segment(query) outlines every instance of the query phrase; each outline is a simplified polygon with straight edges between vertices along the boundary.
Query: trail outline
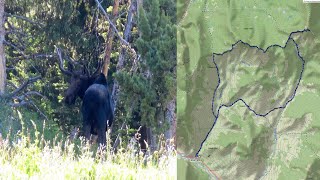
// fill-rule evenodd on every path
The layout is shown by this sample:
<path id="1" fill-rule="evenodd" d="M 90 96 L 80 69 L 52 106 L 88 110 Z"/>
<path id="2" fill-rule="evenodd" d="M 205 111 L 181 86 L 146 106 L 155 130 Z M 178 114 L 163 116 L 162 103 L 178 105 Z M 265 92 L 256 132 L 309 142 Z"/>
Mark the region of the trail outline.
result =
<path id="1" fill-rule="evenodd" d="M 302 30 L 295 31 L 290 33 L 288 38 L 284 46 L 281 46 L 277 44 L 272 45 L 268 46 L 265 50 L 257 46 L 253 46 L 248 43 L 241 41 L 243 40 L 238 40 L 236 43 L 232 44 L 231 49 L 227 50 L 222 53 L 213 53 L 213 57 L 212 57 L 217 73 L 218 79 L 218 83 L 214 91 L 212 102 L 212 112 L 214 117 L 214 121 L 212 126 L 204 139 L 201 143 L 199 150 L 196 152 L 195 157 L 198 157 L 199 153 L 201 150 L 204 143 L 213 129 L 219 117 L 221 107 L 231 108 L 235 103 L 241 102 L 247 107 L 249 111 L 253 112 L 256 116 L 265 117 L 272 112 L 279 109 L 284 109 L 294 98 L 296 94 L 296 92 L 300 84 L 304 70 L 305 66 L 305 61 L 301 55 L 299 50 L 299 46 L 296 42 L 292 37 L 292 35 L 298 33 L 308 32 L 311 30 L 309 29 L 304 29 Z M 237 44 L 242 43 L 250 47 L 251 48 L 256 48 L 260 50 L 264 53 L 266 53 L 267 52 L 269 48 L 276 47 L 284 49 L 288 44 L 288 43 L 291 39 L 295 45 L 298 57 L 302 62 L 302 67 L 299 78 L 293 93 L 289 99 L 281 106 L 273 108 L 266 113 L 264 114 L 260 114 L 258 113 L 253 109 L 241 98 L 240 98 L 236 100 L 230 104 L 229 105 L 223 104 L 220 105 L 217 111 L 216 115 L 213 108 L 214 106 L 214 101 L 216 96 L 216 92 L 219 87 L 221 82 L 220 77 L 219 68 L 216 62 L 214 57 L 220 55 L 224 55 L 224 54 L 232 51 Z"/>

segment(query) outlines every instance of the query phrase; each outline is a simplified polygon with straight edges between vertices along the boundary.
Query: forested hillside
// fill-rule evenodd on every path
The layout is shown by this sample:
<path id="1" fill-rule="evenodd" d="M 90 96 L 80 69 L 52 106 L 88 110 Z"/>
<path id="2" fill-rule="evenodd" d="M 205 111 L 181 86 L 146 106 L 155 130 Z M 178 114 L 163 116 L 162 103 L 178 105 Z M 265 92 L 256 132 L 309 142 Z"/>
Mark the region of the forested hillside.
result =
<path id="1" fill-rule="evenodd" d="M 77 0 L 73 1 L 65 0 L 12 0 L 0 5 L 4 8 L 0 41 L 0 61 L 5 66 L 0 66 L 0 88 L 1 99 L 0 114 L 0 129 L 2 136 L 6 136 L 9 132 L 15 133 L 24 129 L 32 134 L 33 130 L 32 122 L 35 122 L 39 129 L 44 129 L 44 135 L 47 140 L 59 134 L 68 135 L 76 127 L 81 127 L 81 99 L 78 98 L 75 105 L 67 106 L 63 101 L 65 91 L 71 79 L 60 70 L 59 63 L 63 61 L 62 68 L 67 69 L 72 67 L 77 70 L 85 69 L 92 73 L 97 70 L 100 60 L 103 64 L 101 70 L 106 75 L 115 110 L 115 119 L 112 130 L 112 140 L 114 141 L 117 135 L 127 129 L 134 131 L 141 126 L 146 126 L 148 135 L 153 135 L 147 140 L 151 144 L 155 144 L 157 135 L 165 133 L 167 138 L 171 138 L 175 135 L 176 87 L 176 51 L 175 2 L 171 0 L 150 0 L 146 1 L 138 0 L 105 0 L 100 3 L 98 0 Z M 60 49 L 61 59 L 57 56 Z"/>
<path id="2" fill-rule="evenodd" d="M 176 32 L 175 1 L 171 0 L 53 0 L 0 0 L 0 179 L 23 179 L 34 178 L 45 179 L 55 177 L 59 179 L 164 179 L 175 179 L 175 151 L 176 93 Z M 103 145 L 101 150 L 94 141 L 86 141 L 82 136 L 84 131 L 85 138 L 89 139 L 88 133 L 94 134 L 98 131 L 98 142 Z M 90 97 L 85 89 L 97 87 L 94 92 L 103 92 L 103 97 L 91 95 L 91 99 L 85 101 L 83 96 Z M 90 101 L 103 103 L 92 107 L 83 104 Z M 91 130 L 86 127 L 84 118 L 91 123 Z M 113 123 L 107 128 L 106 124 L 113 119 Z M 103 133 L 109 128 L 107 136 Z"/>

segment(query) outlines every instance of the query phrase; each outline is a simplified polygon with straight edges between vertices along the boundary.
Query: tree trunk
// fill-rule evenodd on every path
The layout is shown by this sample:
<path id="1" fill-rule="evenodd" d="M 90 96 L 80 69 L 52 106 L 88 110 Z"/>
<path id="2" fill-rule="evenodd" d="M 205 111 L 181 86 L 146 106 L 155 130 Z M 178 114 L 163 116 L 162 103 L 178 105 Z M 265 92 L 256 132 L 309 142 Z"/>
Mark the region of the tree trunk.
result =
<path id="1" fill-rule="evenodd" d="M 174 137 L 175 133 L 175 128 L 176 118 L 175 109 L 176 105 L 175 103 L 175 99 L 174 99 L 170 101 L 167 106 L 166 117 L 167 122 L 171 125 L 170 126 L 169 130 L 166 131 L 165 134 L 166 139 L 169 139 Z"/>
<path id="2" fill-rule="evenodd" d="M 0 95 L 3 95 L 5 91 L 6 79 L 6 64 L 4 50 L 4 39 L 5 35 L 4 24 L 4 8 L 5 0 L 0 0 Z"/>
<path id="3" fill-rule="evenodd" d="M 157 150 L 157 144 L 155 135 L 153 133 L 151 128 L 147 128 L 147 140 L 149 147 L 150 151 L 153 152 L 156 150 Z"/>
<path id="4" fill-rule="evenodd" d="M 107 41 L 105 49 L 104 63 L 103 68 L 103 73 L 107 78 L 108 74 L 108 71 L 110 62 L 110 58 L 112 49 L 113 40 L 114 36 L 114 32 L 113 27 L 112 29 L 110 25 L 107 37 Z M 113 18 L 117 16 L 118 14 L 119 0 L 114 0 L 113 11 Z"/>
<path id="5" fill-rule="evenodd" d="M 131 30 L 133 21 L 133 17 L 136 11 L 137 11 L 136 6 L 136 0 L 132 0 L 130 6 L 127 18 L 127 21 L 124 34 L 123 37 L 125 41 L 128 41 L 130 37 Z M 116 72 L 118 72 L 123 68 L 125 53 L 125 48 L 121 48 L 119 57 L 118 62 L 116 68 Z M 117 81 L 115 80 L 112 93 L 113 100 L 114 104 L 114 108 L 116 108 L 118 96 L 119 90 L 119 85 Z"/>
<path id="6" fill-rule="evenodd" d="M 175 112 L 176 106 L 176 99 L 174 98 L 167 106 L 166 119 L 168 122 L 170 126 L 169 131 L 168 129 L 165 133 L 165 138 L 167 139 L 171 139 L 173 138 L 175 146 L 176 144 L 176 110 Z"/>
<path id="7" fill-rule="evenodd" d="M 130 37 L 131 30 L 133 21 L 133 17 L 136 11 L 137 11 L 136 6 L 136 0 L 132 0 L 130 6 L 127 18 L 127 22 L 125 27 L 125 31 L 123 37 L 125 41 L 128 41 Z M 115 111 L 117 104 L 118 96 L 120 89 L 118 82 L 115 79 L 114 84 L 112 94 L 114 108 L 114 112 Z M 116 68 L 116 72 L 118 72 L 123 68 L 124 60 L 125 49 L 123 48 L 121 48 L 119 57 L 118 62 Z M 114 143 L 113 149 L 115 150 L 117 147 L 119 143 L 120 134 L 118 134 Z M 124 121 L 120 129 L 122 129 L 125 127 L 125 123 Z M 111 128 L 112 130 L 112 127 Z"/>

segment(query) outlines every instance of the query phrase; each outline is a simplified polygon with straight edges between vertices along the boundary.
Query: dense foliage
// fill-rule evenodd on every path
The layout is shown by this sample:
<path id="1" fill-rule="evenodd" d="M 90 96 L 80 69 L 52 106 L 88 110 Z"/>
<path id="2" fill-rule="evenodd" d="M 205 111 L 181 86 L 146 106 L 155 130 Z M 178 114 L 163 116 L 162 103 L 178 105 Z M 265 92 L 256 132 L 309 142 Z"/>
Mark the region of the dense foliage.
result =
<path id="1" fill-rule="evenodd" d="M 140 37 L 134 41 L 137 49 L 137 50 L 141 55 L 141 59 L 138 72 L 132 75 L 126 72 L 119 73 L 117 77 L 123 89 L 122 93 L 123 101 L 134 102 L 134 109 L 140 113 L 142 124 L 161 129 L 160 131 L 166 128 L 165 114 L 168 102 L 176 97 L 175 78 L 176 58 L 176 34 L 174 1 L 168 1 L 150 0 L 148 1 L 144 1 L 143 8 L 140 6 L 139 11 L 138 26 Z"/>
<path id="2" fill-rule="evenodd" d="M 52 128 L 52 133 L 60 132 L 69 133 L 72 128 L 81 124 L 80 106 L 81 102 L 79 98 L 75 106 L 67 106 L 62 102 L 64 90 L 68 87 L 69 78 L 61 73 L 58 67 L 58 59 L 55 53 L 55 45 L 63 50 L 65 59 L 76 61 L 78 70 L 85 64 L 92 73 L 97 66 L 99 60 L 103 59 L 106 40 L 109 28 L 109 24 L 99 10 L 94 0 L 85 1 L 53 0 L 44 1 L 40 0 L 14 0 L 6 2 L 5 7 L 6 16 L 5 27 L 6 31 L 5 38 L 5 53 L 7 61 L 7 94 L 13 92 L 29 78 L 40 76 L 41 78 L 32 83 L 11 98 L 3 100 L 0 111 L 6 112 L 3 116 L 11 118 L 3 118 L 0 127 L 2 132 L 7 132 L 8 125 L 15 130 L 21 129 L 18 113 L 22 113 L 28 119 L 40 121 L 46 120 L 48 128 Z M 119 81 L 120 91 L 116 111 L 115 130 L 119 129 L 120 124 L 125 120 L 129 125 L 138 118 L 133 118 L 133 114 L 138 114 L 140 125 L 146 125 L 160 133 L 164 132 L 168 125 L 165 120 L 166 107 L 168 102 L 175 98 L 175 75 L 176 53 L 175 2 L 171 0 L 148 0 L 139 5 L 137 16 L 135 16 L 129 42 L 138 55 L 137 70 L 132 72 L 133 58 L 131 52 L 125 52 L 124 66 L 118 73 L 116 67 L 122 46 L 117 35 L 114 39 L 108 75 L 108 81 L 111 92 L 114 81 Z M 121 1 L 119 8 L 119 16 L 114 17 L 110 15 L 111 19 L 116 19 L 115 24 L 121 36 L 125 27 L 129 6 L 126 1 Z M 102 7 L 111 15 L 113 1 L 102 1 Z M 11 108 L 6 105 L 19 103 L 24 105 Z M 12 123 L 18 124 L 12 127 Z"/>
<path id="3" fill-rule="evenodd" d="M 66 107 L 61 101 L 63 97 L 63 93 L 67 86 L 67 79 L 59 70 L 57 65 L 58 61 L 54 53 L 54 45 L 58 46 L 65 50 L 65 54 L 76 60 L 81 64 L 86 64 L 91 70 L 97 64 L 97 60 L 103 51 L 103 39 L 102 34 L 107 31 L 107 26 L 106 22 L 101 22 L 98 17 L 98 12 L 94 3 L 85 3 L 81 1 L 77 1 L 73 2 L 69 1 L 13 1 L 7 3 L 5 11 L 10 14 L 5 25 L 9 33 L 6 34 L 6 40 L 9 44 L 6 48 L 7 67 L 12 68 L 8 73 L 8 83 L 19 84 L 20 79 L 25 79 L 34 75 L 41 75 L 41 81 L 35 82 L 33 86 L 24 90 L 27 91 L 37 91 L 47 98 L 31 97 L 36 104 L 47 118 L 56 122 L 64 132 L 68 131 L 73 125 L 78 125 L 79 121 L 79 101 L 75 107 Z M 25 21 L 19 17 L 25 17 L 33 21 L 31 22 Z M 106 26 L 99 25 L 104 23 Z"/>

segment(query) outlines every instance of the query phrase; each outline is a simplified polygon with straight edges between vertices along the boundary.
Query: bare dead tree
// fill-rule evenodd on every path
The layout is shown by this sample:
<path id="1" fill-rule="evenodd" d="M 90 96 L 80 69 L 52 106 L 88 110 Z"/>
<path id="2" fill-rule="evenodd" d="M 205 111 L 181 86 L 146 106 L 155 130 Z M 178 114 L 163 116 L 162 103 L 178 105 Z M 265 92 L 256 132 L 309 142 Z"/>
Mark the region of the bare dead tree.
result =
<path id="1" fill-rule="evenodd" d="M 129 40 L 131 33 L 132 26 L 133 22 L 133 18 L 135 14 L 136 11 L 137 13 L 137 7 L 136 0 L 132 0 L 130 5 L 128 14 L 127 18 L 127 22 L 125 26 L 125 30 L 123 36 L 124 40 L 127 41 Z M 116 66 L 116 72 L 120 72 L 123 68 L 125 55 L 126 52 L 125 47 L 120 48 L 120 52 L 118 62 Z M 117 81 L 115 81 L 112 92 L 113 102 L 114 100 L 114 105 L 116 108 L 117 103 L 117 99 L 119 91 L 119 85 Z M 133 63 L 133 67 L 132 72 L 135 72 L 137 69 L 137 63 Z M 139 59 L 139 56 L 136 56 L 138 57 L 133 59 Z M 136 62 L 138 61 L 133 61 Z"/>
<path id="2" fill-rule="evenodd" d="M 110 27 L 109 28 L 107 38 L 106 46 L 105 48 L 104 63 L 103 69 L 102 71 L 103 73 L 107 78 L 109 66 L 110 62 L 110 58 L 111 54 L 113 41 L 114 37 L 114 29 Z M 113 10 L 112 15 L 113 13 L 113 17 L 116 17 L 118 13 L 119 1 L 120 0 L 114 0 Z M 116 19 L 113 19 L 112 22 L 114 23 Z"/>
<path id="3" fill-rule="evenodd" d="M 134 49 L 132 48 L 131 47 L 130 43 L 122 37 L 114 24 L 110 19 L 109 16 L 99 1 L 100 0 L 95 0 L 99 9 L 100 9 L 106 19 L 107 20 L 114 31 L 116 36 L 118 37 L 122 45 L 126 46 L 129 51 L 131 51 L 131 52 L 134 56 L 135 58 L 137 55 Z"/>
<path id="4" fill-rule="evenodd" d="M 127 22 L 125 28 L 124 34 L 123 37 L 125 41 L 128 41 L 130 37 L 132 27 L 133 19 L 134 16 L 136 11 L 137 11 L 137 7 L 136 0 L 132 0 L 130 5 L 128 14 L 127 18 Z M 115 79 L 112 93 L 114 108 L 114 112 L 117 106 L 118 95 L 120 91 L 120 87 L 118 82 Z M 120 50 L 120 53 L 118 62 L 116 68 L 116 72 L 120 72 L 123 68 L 124 63 L 125 51 L 124 47 L 123 46 Z M 120 134 L 118 134 L 116 138 L 115 142 L 113 146 L 113 150 L 115 150 L 119 144 L 120 140 Z M 120 128 L 121 130 L 125 127 L 126 123 L 127 122 L 123 122 Z M 135 62 L 134 64 L 133 62 L 133 66 L 136 66 Z M 135 71 L 138 69 L 134 68 L 134 72 Z"/>
<path id="5" fill-rule="evenodd" d="M 42 24 L 31 20 L 26 17 L 11 14 L 4 12 L 4 0 L 0 0 L 0 87 L 0 95 L 2 94 L 1 98 L 5 99 L 8 105 L 14 108 L 24 106 L 29 106 L 34 108 L 42 116 L 47 119 L 46 115 L 41 111 L 33 101 L 32 97 L 37 96 L 41 98 L 47 98 L 39 92 L 32 90 L 28 89 L 28 86 L 41 79 L 41 76 L 37 76 L 28 78 L 23 80 L 20 80 L 21 84 L 17 85 L 11 82 L 6 83 L 6 71 L 15 69 L 14 67 L 6 69 L 6 62 L 4 49 L 4 45 L 12 48 L 18 53 L 16 57 L 9 60 L 25 60 L 39 58 L 49 58 L 53 56 L 49 54 L 25 54 L 25 44 L 22 39 L 29 36 L 22 31 L 24 30 L 18 28 L 11 24 L 8 20 L 9 16 L 11 18 L 20 19 L 33 25 L 41 27 Z M 16 35 L 20 41 L 16 41 L 15 43 L 5 40 L 5 33 Z M 4 93 L 4 87 L 11 87 L 11 92 Z M 6 29 L 4 29 L 4 25 L 6 22 Z"/>
<path id="6" fill-rule="evenodd" d="M 3 46 L 5 34 L 4 23 L 4 6 L 5 2 L 4 0 L 0 0 L 0 95 L 3 95 L 5 91 L 6 79 L 6 63 L 4 51 L 4 46 Z"/>

